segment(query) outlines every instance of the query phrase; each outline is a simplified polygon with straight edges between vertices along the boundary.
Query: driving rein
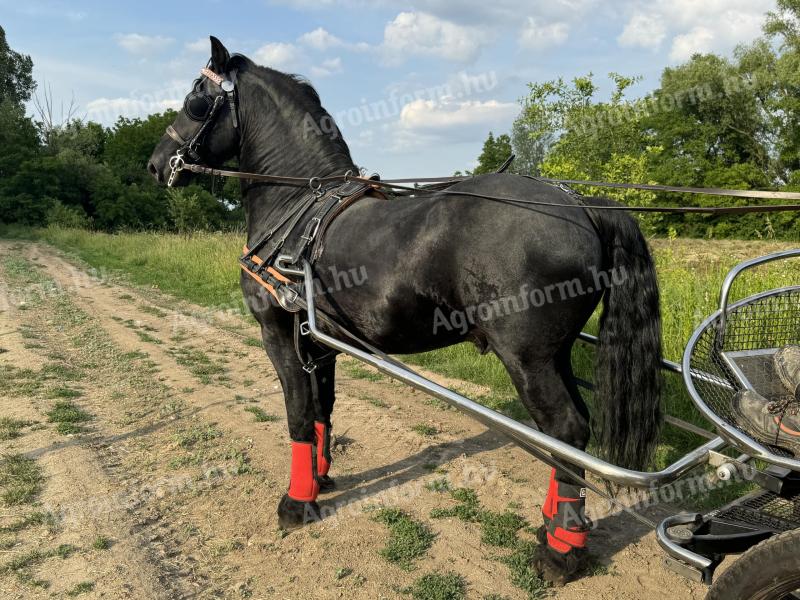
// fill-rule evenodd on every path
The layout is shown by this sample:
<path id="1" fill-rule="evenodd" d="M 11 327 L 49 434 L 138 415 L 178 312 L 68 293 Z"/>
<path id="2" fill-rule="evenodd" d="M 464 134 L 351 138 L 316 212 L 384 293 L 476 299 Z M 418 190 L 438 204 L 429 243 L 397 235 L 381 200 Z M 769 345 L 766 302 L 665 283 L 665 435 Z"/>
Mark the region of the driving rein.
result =
<path id="1" fill-rule="evenodd" d="M 216 73 L 207 66 L 200 70 L 201 77 L 195 81 L 192 92 L 185 99 L 183 110 L 189 118 L 201 124 L 191 137 L 184 139 L 171 125 L 166 128 L 166 134 L 179 144 L 177 151 L 170 159 L 169 164 L 171 170 L 167 185 L 172 188 L 179 173 L 184 170 L 199 174 L 235 178 L 249 181 L 308 188 L 316 194 L 326 185 L 336 183 L 360 183 L 373 189 L 389 192 L 400 192 L 407 196 L 432 195 L 452 195 L 472 197 L 515 205 L 587 209 L 584 203 L 552 203 L 541 201 L 448 190 L 450 186 L 470 177 L 456 177 L 442 178 L 438 184 L 413 187 L 400 184 L 432 180 L 428 178 L 382 181 L 376 176 L 368 178 L 348 172 L 344 174 L 322 177 L 298 177 L 244 172 L 214 168 L 198 164 L 201 159 L 198 149 L 206 132 L 213 123 L 226 101 L 230 108 L 234 129 L 239 124 L 236 88 L 237 73 L 235 69 L 224 76 Z M 585 185 L 655 191 L 666 191 L 725 196 L 800 200 L 800 194 L 793 193 L 691 188 L 630 184 L 607 184 L 600 182 L 539 178 L 525 175 L 532 179 L 556 186 L 575 196 L 580 196 L 567 185 Z M 800 211 L 800 204 L 782 204 L 778 205 L 754 205 L 723 207 L 680 207 L 615 205 L 609 206 L 591 206 L 592 210 L 617 210 L 646 213 L 744 214 L 754 212 L 775 212 Z M 199 88 L 204 77 L 220 88 L 221 94 L 214 97 Z M 511 164 L 509 159 L 500 170 L 504 170 Z"/>

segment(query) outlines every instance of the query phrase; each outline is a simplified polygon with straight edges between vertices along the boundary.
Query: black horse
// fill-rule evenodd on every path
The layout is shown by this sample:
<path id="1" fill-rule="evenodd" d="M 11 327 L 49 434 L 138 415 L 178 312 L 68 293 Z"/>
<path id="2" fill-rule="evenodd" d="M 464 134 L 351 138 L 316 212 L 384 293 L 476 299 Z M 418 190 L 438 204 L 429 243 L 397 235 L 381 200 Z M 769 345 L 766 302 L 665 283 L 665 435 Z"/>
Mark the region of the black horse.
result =
<path id="1" fill-rule="evenodd" d="M 318 309 L 385 353 L 416 353 L 471 340 L 484 352 L 493 352 L 504 364 L 524 405 L 544 432 L 583 450 L 590 438 L 590 414 L 573 380 L 570 358 L 572 344 L 600 301 L 604 299 L 597 364 L 594 435 L 605 458 L 628 468 L 644 468 L 652 455 L 660 425 L 659 395 L 660 325 L 658 292 L 652 259 L 635 220 L 623 211 L 592 210 L 611 201 L 577 197 L 528 177 L 496 174 L 474 177 L 450 187 L 450 193 L 358 201 L 335 220 L 326 235 L 325 251 L 314 268 L 326 294 L 317 301 Z M 212 36 L 210 69 L 219 76 L 198 79 L 185 107 L 153 153 L 148 169 L 162 183 L 171 176 L 170 159 L 198 133 L 193 159 L 216 167 L 236 157 L 243 172 L 322 177 L 357 171 L 346 144 L 313 88 L 299 78 L 257 65 L 241 55 L 232 55 Z M 293 451 L 290 487 L 277 508 L 282 526 L 299 526 L 318 513 L 317 494 L 334 483 L 327 475 L 331 460 L 326 448 L 334 402 L 335 361 L 308 373 L 295 350 L 293 315 L 273 303 L 263 287 L 243 272 L 241 284 L 247 302 L 261 326 L 264 345 L 281 381 Z M 585 491 L 564 471 L 553 469 L 535 565 L 548 580 L 561 583 L 576 574 L 585 555 L 588 524 L 583 512 Z M 242 184 L 249 245 L 254 243 L 285 216 L 309 190 L 280 184 Z M 546 206 L 500 203 L 452 192 L 535 199 Z M 356 268 L 365 277 L 356 285 L 341 285 L 336 274 Z M 177 173 L 175 185 L 187 182 L 186 171 Z M 205 101 L 214 111 L 196 110 Z M 583 203 L 583 208 L 556 206 Z M 216 97 L 233 100 L 211 104 Z M 504 310 L 481 310 L 486 305 Z"/>

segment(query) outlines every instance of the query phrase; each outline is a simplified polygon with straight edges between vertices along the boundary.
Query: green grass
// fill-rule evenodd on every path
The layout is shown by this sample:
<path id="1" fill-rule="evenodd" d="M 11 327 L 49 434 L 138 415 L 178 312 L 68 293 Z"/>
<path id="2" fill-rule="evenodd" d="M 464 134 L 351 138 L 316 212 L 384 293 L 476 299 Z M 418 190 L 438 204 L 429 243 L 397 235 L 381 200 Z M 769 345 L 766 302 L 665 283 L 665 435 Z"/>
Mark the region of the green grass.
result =
<path id="1" fill-rule="evenodd" d="M 32 422 L 8 417 L 2 417 L 0 420 L 0 441 L 15 439 L 21 436 L 23 429 L 33 424 Z"/>
<path id="2" fill-rule="evenodd" d="M 194 425 L 180 432 L 175 435 L 175 441 L 181 448 L 190 449 L 198 445 L 210 442 L 224 435 L 212 424 L 207 425 Z"/>
<path id="3" fill-rule="evenodd" d="M 49 512 L 35 511 L 15 521 L 8 525 L 0 527 L 0 532 L 5 533 L 15 533 L 34 526 L 45 525 L 53 531 L 56 527 L 57 521 L 55 515 Z"/>
<path id="4" fill-rule="evenodd" d="M 256 406 L 247 406 L 244 410 L 249 413 L 253 414 L 256 422 L 273 422 L 279 420 L 277 416 L 268 413 L 261 408 Z"/>
<path id="5" fill-rule="evenodd" d="M 461 600 L 466 598 L 466 582 L 461 576 L 454 572 L 449 572 L 445 573 L 433 573 L 427 574 L 419 578 L 409 587 L 402 591 L 404 594 L 409 595 L 415 600 Z"/>
<path id="6" fill-rule="evenodd" d="M 41 468 L 34 460 L 18 454 L 4 456 L 0 462 L 0 487 L 2 491 L 0 498 L 6 506 L 16 506 L 32 502 L 41 489 L 44 476 Z"/>
<path id="7" fill-rule="evenodd" d="M 67 435 L 80 433 L 85 430 L 80 424 L 92 419 L 92 416 L 70 401 L 62 400 L 55 403 L 51 410 L 47 413 L 48 421 L 57 424 L 56 428 L 59 433 L 63 435 Z"/>
<path id="8" fill-rule="evenodd" d="M 92 548 L 96 550 L 108 550 L 111 546 L 111 540 L 104 536 L 96 536 L 92 542 Z"/>
<path id="9" fill-rule="evenodd" d="M 403 511 L 395 508 L 385 508 L 380 510 L 374 515 L 373 519 L 384 524 L 389 528 L 390 536 L 386 545 L 380 552 L 385 559 L 405 570 L 413 570 L 415 561 L 425 555 L 433 543 L 436 536 L 426 525 L 417 521 Z"/>
<path id="10" fill-rule="evenodd" d="M 108 234 L 50 228 L 37 230 L 18 229 L 11 233 L 17 236 L 44 240 L 83 259 L 93 267 L 121 271 L 134 283 L 157 287 L 179 298 L 207 306 L 241 307 L 238 259 L 244 236 L 235 233 L 197 234 L 188 237 L 157 233 Z M 714 310 L 721 282 L 729 269 L 742 260 L 792 246 L 780 243 L 695 240 L 653 240 L 653 245 L 661 291 L 665 358 L 679 360 L 688 336 L 702 320 Z M 481 356 L 471 344 L 462 344 L 441 350 L 405 357 L 410 362 L 441 374 L 487 386 L 490 391 L 478 401 L 520 419 L 527 416 L 501 363 L 493 354 Z M 733 290 L 737 299 L 756 292 L 797 282 L 800 275 L 799 261 L 786 261 L 768 265 L 742 277 Z M 693 407 L 680 378 L 668 374 L 664 404 L 669 413 L 699 425 L 709 427 Z M 659 455 L 658 466 L 662 467 L 701 442 L 700 438 L 667 427 Z M 577 376 L 592 379 L 593 351 L 577 343 L 573 359 Z M 354 363 L 342 364 L 344 373 L 355 378 L 378 381 L 385 377 Z M 7 260 L 4 267 L 20 278 L 29 277 L 30 269 L 26 261 Z M 596 315 L 586 327 L 591 332 L 596 332 Z M 207 366 L 198 369 L 201 380 L 208 381 L 212 375 L 201 373 Z M 202 261 L 193 260 L 195 256 L 204 256 Z M 591 394 L 586 393 L 587 400 L 591 403 Z"/>
<path id="11" fill-rule="evenodd" d="M 69 597 L 76 597 L 82 594 L 90 592 L 94 590 L 95 584 L 92 582 L 85 581 L 77 584 L 65 593 Z"/>
<path id="12" fill-rule="evenodd" d="M 431 437 L 436 435 L 440 432 L 434 427 L 426 424 L 417 424 L 412 427 L 412 430 L 420 435 L 427 437 Z"/>

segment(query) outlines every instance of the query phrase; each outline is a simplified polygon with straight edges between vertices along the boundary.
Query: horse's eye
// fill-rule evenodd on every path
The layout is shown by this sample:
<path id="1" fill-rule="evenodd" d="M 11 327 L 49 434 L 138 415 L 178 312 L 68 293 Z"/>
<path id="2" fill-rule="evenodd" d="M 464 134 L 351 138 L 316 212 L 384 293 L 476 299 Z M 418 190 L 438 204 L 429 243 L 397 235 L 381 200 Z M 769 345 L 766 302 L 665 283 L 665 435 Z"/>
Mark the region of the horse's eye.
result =
<path id="1" fill-rule="evenodd" d="M 212 100 L 207 94 L 200 92 L 193 92 L 186 99 L 184 107 L 186 113 L 192 120 L 202 121 L 206 119 L 212 107 Z"/>

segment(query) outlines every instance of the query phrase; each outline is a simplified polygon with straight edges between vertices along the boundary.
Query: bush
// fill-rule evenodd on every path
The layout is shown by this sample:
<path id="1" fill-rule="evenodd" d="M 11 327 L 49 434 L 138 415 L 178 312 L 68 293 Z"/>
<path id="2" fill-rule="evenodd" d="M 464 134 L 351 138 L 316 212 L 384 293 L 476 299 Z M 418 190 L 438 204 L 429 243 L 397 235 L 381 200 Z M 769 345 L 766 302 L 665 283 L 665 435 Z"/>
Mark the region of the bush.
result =
<path id="1" fill-rule="evenodd" d="M 198 230 L 204 230 L 219 229 L 226 220 L 226 210 L 216 199 L 213 195 L 197 185 L 192 185 L 185 188 L 172 188 L 167 191 L 169 214 L 175 228 L 180 234 Z"/>
<path id="2" fill-rule="evenodd" d="M 57 200 L 50 200 L 51 204 L 46 216 L 46 222 L 48 226 L 67 228 L 88 229 L 91 224 L 83 208 L 71 206 L 66 206 Z"/>

